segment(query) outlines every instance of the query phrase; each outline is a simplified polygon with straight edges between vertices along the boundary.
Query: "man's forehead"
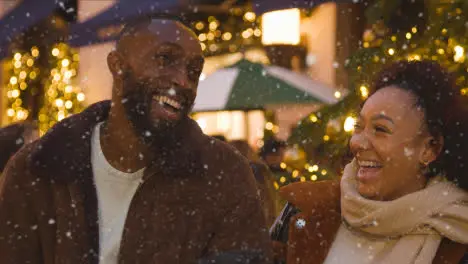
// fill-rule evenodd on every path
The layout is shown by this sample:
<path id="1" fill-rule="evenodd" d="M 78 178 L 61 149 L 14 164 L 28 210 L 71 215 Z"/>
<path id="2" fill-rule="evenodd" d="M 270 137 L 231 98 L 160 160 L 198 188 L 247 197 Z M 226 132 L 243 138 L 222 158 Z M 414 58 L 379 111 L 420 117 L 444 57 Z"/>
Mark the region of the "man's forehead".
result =
<path id="1" fill-rule="evenodd" d="M 137 39 L 142 39 L 146 44 L 152 43 L 156 45 L 167 43 L 173 43 L 191 52 L 197 52 L 201 49 L 196 35 L 192 32 L 180 22 L 168 19 L 151 19 L 148 23 L 142 24 L 125 34 L 124 34 L 122 39 L 126 38 L 130 41 L 131 45 L 139 45 L 134 41 L 139 42 Z"/>

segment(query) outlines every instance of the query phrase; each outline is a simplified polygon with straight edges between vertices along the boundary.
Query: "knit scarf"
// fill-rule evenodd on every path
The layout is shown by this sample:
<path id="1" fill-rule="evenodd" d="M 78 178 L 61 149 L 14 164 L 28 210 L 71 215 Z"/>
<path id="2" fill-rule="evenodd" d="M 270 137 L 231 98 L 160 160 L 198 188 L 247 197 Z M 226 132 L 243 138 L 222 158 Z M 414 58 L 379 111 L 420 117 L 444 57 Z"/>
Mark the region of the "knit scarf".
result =
<path id="1" fill-rule="evenodd" d="M 383 252 L 375 259 L 375 263 L 422 264 L 431 264 L 443 237 L 462 244 L 468 244 L 468 192 L 459 188 L 452 183 L 444 180 L 440 177 L 433 178 L 425 188 L 419 191 L 411 193 L 392 201 L 378 201 L 366 199 L 357 192 L 357 178 L 358 162 L 354 161 L 346 166 L 341 182 L 341 207 L 344 223 L 349 229 L 369 238 L 376 237 L 397 241 L 390 249 Z"/>

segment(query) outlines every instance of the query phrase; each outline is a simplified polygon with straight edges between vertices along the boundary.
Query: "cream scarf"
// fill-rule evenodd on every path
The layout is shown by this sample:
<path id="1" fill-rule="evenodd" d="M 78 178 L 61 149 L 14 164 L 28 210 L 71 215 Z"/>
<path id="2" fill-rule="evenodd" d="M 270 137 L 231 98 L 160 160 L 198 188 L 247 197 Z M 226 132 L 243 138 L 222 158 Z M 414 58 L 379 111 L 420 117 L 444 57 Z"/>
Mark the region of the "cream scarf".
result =
<path id="1" fill-rule="evenodd" d="M 390 249 L 378 255 L 374 263 L 405 264 L 430 264 L 435 256 L 440 243 L 443 237 L 462 244 L 468 244 L 468 193 L 449 182 L 443 181 L 439 178 L 432 180 L 425 189 L 404 196 L 392 201 L 379 201 L 369 200 L 363 197 L 357 192 L 356 184 L 356 178 L 358 167 L 355 161 L 346 166 L 341 183 L 341 209 L 344 222 L 350 230 L 370 239 L 374 237 L 386 237 L 392 240 L 397 240 Z"/>

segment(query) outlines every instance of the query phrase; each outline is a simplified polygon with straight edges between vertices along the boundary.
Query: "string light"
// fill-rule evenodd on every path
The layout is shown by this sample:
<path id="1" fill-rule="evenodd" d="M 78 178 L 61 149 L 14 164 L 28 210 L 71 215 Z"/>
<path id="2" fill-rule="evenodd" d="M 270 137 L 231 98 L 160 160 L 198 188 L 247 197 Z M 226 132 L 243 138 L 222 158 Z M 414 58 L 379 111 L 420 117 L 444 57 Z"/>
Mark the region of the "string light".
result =
<path id="1" fill-rule="evenodd" d="M 355 117 L 349 116 L 345 119 L 344 126 L 344 131 L 347 132 L 353 132 L 355 127 L 356 121 Z"/>
<path id="2" fill-rule="evenodd" d="M 453 56 L 455 62 L 463 62 L 465 57 L 464 50 L 464 48 L 462 46 L 458 45 L 454 47 L 454 51 L 455 53 L 454 58 Z"/>
<path id="3" fill-rule="evenodd" d="M 341 98 L 342 94 L 341 96 L 341 92 L 337 91 L 334 93 L 335 98 L 337 98 L 337 99 Z"/>
<path id="4" fill-rule="evenodd" d="M 369 92 L 368 88 L 364 85 L 361 85 L 360 87 L 360 91 L 361 97 L 365 99 L 369 96 Z"/>
<path id="5" fill-rule="evenodd" d="M 255 21 L 256 17 L 255 13 L 251 12 L 246 12 L 244 15 L 244 19 L 247 21 L 251 22 Z"/>
<path id="6" fill-rule="evenodd" d="M 395 54 L 395 50 L 393 48 L 389 48 L 391 49 L 388 49 L 388 54 L 390 55 L 394 55 Z"/>

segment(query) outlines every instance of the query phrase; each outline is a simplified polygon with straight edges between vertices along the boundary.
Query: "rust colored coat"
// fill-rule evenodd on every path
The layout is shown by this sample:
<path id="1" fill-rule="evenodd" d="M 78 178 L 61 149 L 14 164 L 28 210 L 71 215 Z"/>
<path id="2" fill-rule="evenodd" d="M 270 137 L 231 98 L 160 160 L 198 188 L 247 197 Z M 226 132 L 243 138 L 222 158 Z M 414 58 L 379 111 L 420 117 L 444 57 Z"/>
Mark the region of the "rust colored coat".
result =
<path id="1" fill-rule="evenodd" d="M 301 212 L 291 217 L 289 222 L 283 224 L 288 224 L 288 240 L 286 244 L 277 241 L 273 241 L 275 254 L 275 258 L 280 261 L 286 261 L 287 264 L 319 264 L 323 263 L 330 249 L 341 222 L 340 205 L 340 186 L 338 181 L 322 181 L 316 182 L 294 183 L 284 187 L 280 191 L 280 195 L 292 205 L 300 210 Z M 467 249 L 467 245 L 458 244 L 447 239 L 444 239 L 441 244 L 434 260 L 432 264 L 458 264 L 462 258 Z M 296 227 L 296 224 L 299 219 L 305 220 L 305 226 Z"/>
<path id="2" fill-rule="evenodd" d="M 233 263 L 237 260 L 253 263 L 269 263 L 271 248 L 260 205 L 256 195 L 255 182 L 247 161 L 226 144 L 204 135 L 194 121 L 186 121 L 175 140 L 158 150 L 158 158 L 145 171 L 143 179 L 131 202 L 123 232 L 118 264 L 153 263 L 175 264 L 180 263 Z M 110 108 L 110 102 L 104 102 L 92 106 L 80 114 L 64 120 L 38 141 L 24 148 L 13 158 L 0 182 L 0 264 L 98 264 L 99 248 L 98 206 L 90 155 L 92 131 L 96 124 L 106 119 Z"/>

